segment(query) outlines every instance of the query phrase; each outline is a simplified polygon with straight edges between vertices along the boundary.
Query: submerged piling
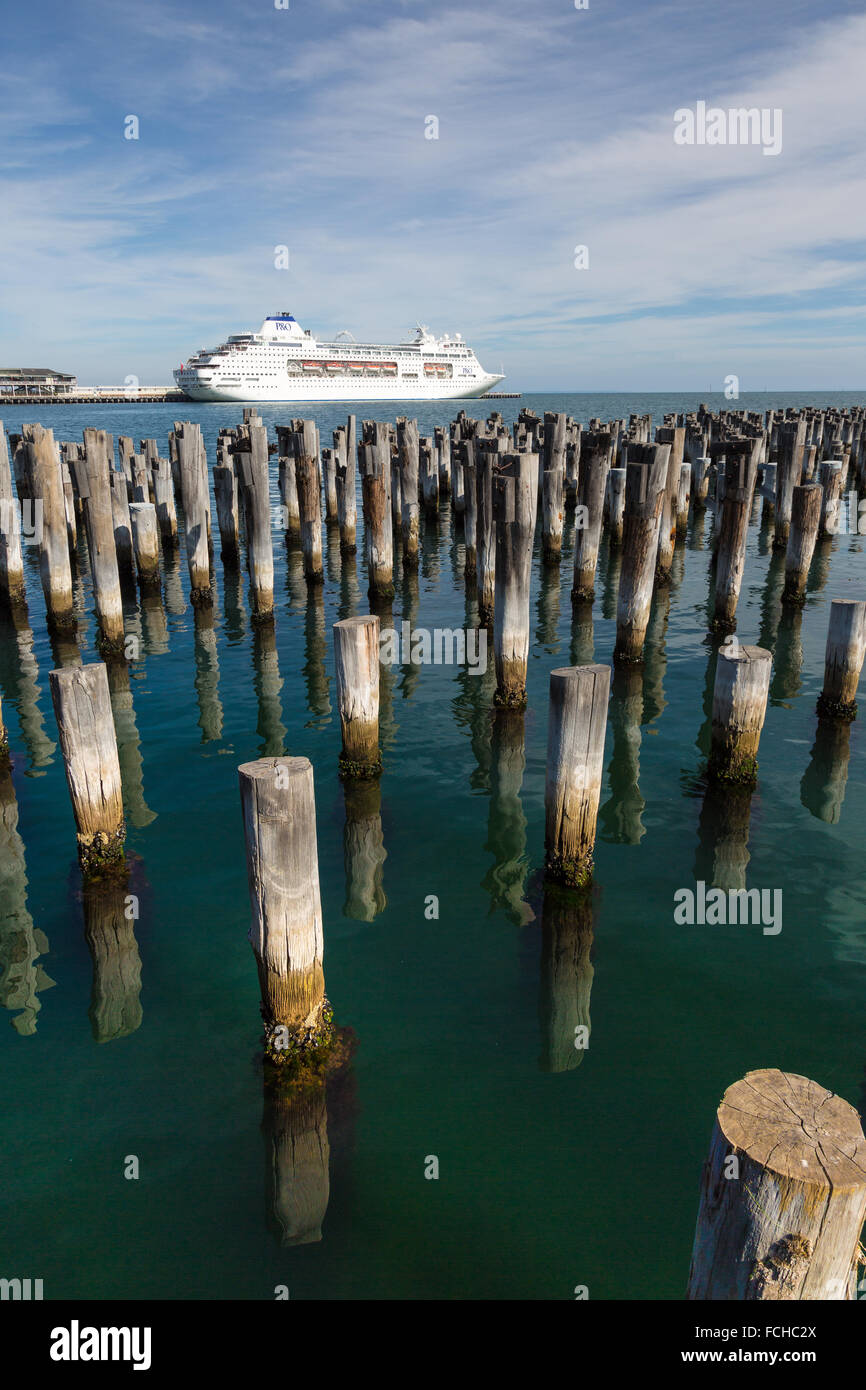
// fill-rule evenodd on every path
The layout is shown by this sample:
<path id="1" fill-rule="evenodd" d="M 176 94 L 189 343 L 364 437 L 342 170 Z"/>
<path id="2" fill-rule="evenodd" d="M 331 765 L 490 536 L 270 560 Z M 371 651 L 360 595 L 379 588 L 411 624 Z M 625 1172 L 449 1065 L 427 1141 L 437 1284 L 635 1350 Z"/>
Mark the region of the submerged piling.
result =
<path id="1" fill-rule="evenodd" d="M 266 1061 L 286 1070 L 290 1079 L 313 1080 L 321 1071 L 334 1039 L 333 1016 L 325 994 L 323 967 L 323 936 L 318 867 L 313 769 L 306 757 L 276 757 L 245 763 L 238 768 L 247 857 L 248 882 L 252 919 L 249 936 L 258 967 Z"/>
<path id="2" fill-rule="evenodd" d="M 824 717 L 850 722 L 857 714 L 856 694 L 866 651 L 866 602 L 854 600 L 832 600 L 825 653 L 825 670 L 823 688 L 817 702 L 818 714 Z"/>
<path id="3" fill-rule="evenodd" d="M 376 615 L 363 615 L 345 619 L 334 624 L 335 665 L 338 703 L 342 735 L 342 749 L 339 762 L 340 774 L 344 778 L 367 779 L 378 776 L 382 769 L 379 741 L 379 642 L 380 620 Z"/>
<path id="4" fill-rule="evenodd" d="M 120 770 L 106 667 L 102 662 L 79 666 L 71 666 L 49 672 L 49 679 L 69 792 L 77 830 L 78 852 L 82 871 L 87 877 L 123 864 L 125 831 Z"/>
<path id="5" fill-rule="evenodd" d="M 591 881 L 597 818 L 603 772 L 604 746 L 610 685 L 610 668 L 601 664 L 556 669 L 551 672 L 545 795 L 545 872 L 557 881 L 571 887 L 584 887 Z"/>
<path id="6" fill-rule="evenodd" d="M 737 645 L 731 653 L 723 649 L 718 652 L 712 705 L 711 730 L 711 748 L 708 769 L 710 780 L 754 785 L 757 780 L 757 755 L 761 732 L 765 718 L 773 654 L 756 646 Z"/>

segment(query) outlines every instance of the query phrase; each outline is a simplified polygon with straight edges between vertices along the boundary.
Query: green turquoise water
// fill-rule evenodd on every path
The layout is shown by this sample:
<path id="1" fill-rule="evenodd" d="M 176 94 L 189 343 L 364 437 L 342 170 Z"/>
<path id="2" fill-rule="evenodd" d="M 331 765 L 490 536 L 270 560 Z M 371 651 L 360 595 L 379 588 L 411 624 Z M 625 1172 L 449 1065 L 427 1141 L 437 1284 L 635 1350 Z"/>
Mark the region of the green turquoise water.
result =
<path id="1" fill-rule="evenodd" d="M 492 668 L 481 678 L 450 666 L 392 667 L 382 686 L 383 779 L 371 803 L 358 807 L 340 784 L 331 624 L 366 607 L 366 576 L 326 539 L 326 584 L 309 597 L 296 554 L 275 545 L 277 614 L 274 644 L 251 629 L 246 581 L 218 572 L 213 631 L 195 625 L 183 552 L 165 587 L 163 612 L 130 604 L 126 624 L 143 642 L 115 701 L 139 920 L 101 939 L 93 903 L 87 939 L 69 804 L 47 683 L 53 664 L 34 552 L 27 550 L 30 629 L 0 621 L 0 688 L 15 761 L 0 868 L 0 1063 L 5 1084 L 0 1146 L 0 1276 L 43 1278 L 45 1298 L 269 1298 L 284 1284 L 293 1298 L 573 1298 L 576 1284 L 595 1298 L 681 1298 L 687 1275 L 702 1163 L 721 1092 L 751 1068 L 774 1066 L 805 1074 L 859 1105 L 866 1059 L 863 727 L 816 746 L 816 706 L 831 599 L 864 595 L 863 540 L 842 535 L 816 553 L 804 610 L 782 616 L 780 568 L 758 523 L 751 524 L 737 635 L 775 651 L 771 698 L 761 742 L 759 786 L 750 804 L 707 798 L 702 777 L 714 656 L 706 637 L 711 511 L 678 546 L 671 590 L 655 595 L 644 675 L 613 682 L 591 911 L 581 914 L 544 894 L 540 877 L 548 678 L 554 666 L 611 658 L 618 562 L 603 548 L 591 618 L 571 621 L 571 531 L 559 575 L 534 567 L 526 718 L 492 717 Z M 352 1069 L 328 1094 L 327 1115 L 265 1109 L 258 1050 L 259 1021 L 236 765 L 284 750 L 314 763 L 327 987 L 338 1020 L 358 1037 Z M 393 619 L 431 628 L 470 625 L 460 532 L 445 508 L 425 529 L 418 587 L 398 583 Z M 240 406 L 120 407 L 8 411 L 6 429 L 36 418 L 67 440 L 89 425 L 164 442 L 174 417 L 200 421 L 212 463 L 217 429 L 240 419 Z M 753 887 L 783 890 L 783 931 L 770 937 L 757 926 L 677 926 L 673 893 L 723 870 Z M 510 422 L 522 404 L 589 417 L 695 408 L 698 396 L 537 396 L 494 404 Z M 284 1222 L 299 1221 L 305 1194 L 320 1241 L 284 1245 L 273 1223 L 275 1151 L 312 1155 L 306 1183 L 281 1187 Z M 79 587 L 83 659 L 95 659 L 92 601 L 85 573 Z M 741 408 L 857 400 L 856 396 L 740 397 Z M 419 410 L 421 433 L 455 414 L 454 405 Z M 314 409 L 325 442 L 344 410 Z M 384 845 L 381 885 L 361 872 Z M 574 1050 L 574 1026 L 591 1023 L 588 1049 Z M 262 408 L 265 423 L 286 422 L 294 410 Z M 139 1157 L 139 1180 L 124 1179 L 126 1156 Z M 439 1180 L 424 1178 L 429 1155 L 439 1158 Z M 429 895 L 439 898 L 438 919 L 424 915 Z M 357 413 L 394 419 L 383 405 Z"/>

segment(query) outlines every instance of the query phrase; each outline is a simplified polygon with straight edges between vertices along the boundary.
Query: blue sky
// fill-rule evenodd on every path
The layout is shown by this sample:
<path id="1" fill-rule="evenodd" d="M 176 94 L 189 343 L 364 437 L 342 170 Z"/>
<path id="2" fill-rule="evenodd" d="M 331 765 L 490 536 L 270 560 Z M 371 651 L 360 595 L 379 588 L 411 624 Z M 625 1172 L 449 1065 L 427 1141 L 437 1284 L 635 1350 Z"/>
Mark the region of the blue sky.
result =
<path id="1" fill-rule="evenodd" d="M 341 0 L 266 0 L 61 4 L 6 7 L 2 96 L 3 205 L 0 310 L 0 365 L 52 365 L 90 383 L 168 383 L 172 369 L 194 350 L 288 308 L 320 338 L 346 328 L 367 341 L 395 341 L 421 319 L 438 332 L 462 331 L 486 365 L 521 390 L 722 390 L 725 377 L 736 373 L 742 390 L 864 387 L 866 92 L 866 12 L 846 3 L 592 0 L 579 12 L 571 0 L 351 3 Z M 784 147 L 775 159 L 753 146 L 677 146 L 673 111 L 699 102 L 782 109 Z M 274 247 L 289 246 L 289 270 L 274 268 Z M 139 117 L 139 140 L 123 139 L 126 116 Z M 589 269 L 573 267 L 577 244 L 589 247 Z M 425 117 L 438 116 L 439 139 L 425 139 Z"/>

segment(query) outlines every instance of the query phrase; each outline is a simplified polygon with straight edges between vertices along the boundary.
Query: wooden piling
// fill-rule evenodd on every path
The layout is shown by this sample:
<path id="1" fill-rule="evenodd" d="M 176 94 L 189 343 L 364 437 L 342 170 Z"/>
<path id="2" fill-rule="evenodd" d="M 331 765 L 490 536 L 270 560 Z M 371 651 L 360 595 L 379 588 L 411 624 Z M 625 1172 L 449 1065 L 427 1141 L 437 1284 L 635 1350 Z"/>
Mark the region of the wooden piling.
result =
<path id="1" fill-rule="evenodd" d="M 252 423 L 249 427 L 250 451 L 236 456 L 242 469 L 245 530 L 247 547 L 247 565 L 250 583 L 250 594 L 254 621 L 261 623 L 274 621 L 274 567 L 272 538 L 267 436 L 265 426 Z"/>
<path id="2" fill-rule="evenodd" d="M 496 533 L 493 514 L 493 482 L 497 451 L 485 440 L 477 439 L 475 447 L 476 473 L 476 543 L 478 600 L 480 621 L 488 625 L 494 614 L 495 595 Z"/>
<path id="3" fill-rule="evenodd" d="M 670 445 L 629 444 L 624 514 L 622 567 L 617 605 L 617 632 L 613 658 L 615 665 L 625 665 L 641 661 L 649 617 L 658 546 L 658 537 Z"/>
<path id="4" fill-rule="evenodd" d="M 773 1068 L 753 1071 L 727 1089 L 718 1109 L 708 1159 L 705 1163 L 687 1294 L 689 1300 L 750 1301 L 841 1301 L 855 1297 L 860 1234 L 866 1212 L 866 1144 L 857 1113 L 849 1103 L 807 1078 Z"/>
<path id="5" fill-rule="evenodd" d="M 104 430 L 84 429 L 85 458 L 77 466 L 79 494 L 83 502 L 95 606 L 100 629 L 101 645 L 107 652 L 121 652 L 124 640 L 123 606 L 116 546 L 107 439 Z"/>
<path id="6" fill-rule="evenodd" d="M 122 473 L 112 471 L 110 475 L 111 495 L 115 548 L 119 573 L 122 583 L 134 582 L 135 576 L 134 548 L 126 478 Z"/>
<path id="7" fill-rule="evenodd" d="M 680 466 L 680 473 L 676 507 L 676 530 L 678 535 L 684 535 L 687 529 L 690 501 L 691 479 L 692 464 L 683 462 Z"/>
<path id="8" fill-rule="evenodd" d="M 610 545 L 616 547 L 621 546 L 623 538 L 624 509 L 625 503 L 626 473 L 626 467 L 618 467 L 609 469 L 608 476 L 608 530 Z"/>
<path id="9" fill-rule="evenodd" d="M 494 648 L 497 683 L 494 701 L 498 707 L 523 708 L 526 703 L 526 677 L 529 648 L 530 620 L 529 609 L 532 550 L 537 502 L 538 454 L 501 455 L 502 471 L 496 475 L 493 494 L 496 544 L 496 575 L 494 625 Z"/>
<path id="10" fill-rule="evenodd" d="M 707 773 L 712 781 L 753 785 L 757 782 L 757 755 L 761 731 L 765 717 L 773 655 L 768 650 L 753 646 L 737 645 L 730 653 L 723 648 L 718 651 L 712 705 L 711 728 L 711 748 Z"/>
<path id="11" fill-rule="evenodd" d="M 24 601 L 25 591 L 21 537 L 20 513 L 13 488 L 9 456 L 4 425 L 0 420 L 0 596 L 12 607 Z"/>
<path id="12" fill-rule="evenodd" d="M 160 589 L 159 546 L 158 524 L 155 505 L 148 502 L 132 502 L 129 506 L 138 578 L 142 591 L 153 593 Z"/>
<path id="13" fill-rule="evenodd" d="M 190 599 L 194 606 L 211 604 L 213 600 L 211 580 L 209 545 L 210 533 L 210 511 L 206 456 L 199 426 L 185 421 L 175 432 L 177 443 L 184 517 L 187 560 L 190 579 Z"/>
<path id="14" fill-rule="evenodd" d="M 69 792 L 77 830 L 78 851 L 82 872 L 87 876 L 101 873 L 123 864 L 125 834 L 120 769 L 106 667 L 102 662 L 79 666 L 70 666 L 49 672 L 49 679 Z"/>
<path id="15" fill-rule="evenodd" d="M 401 489 L 401 516 L 402 562 L 405 569 L 417 569 L 419 562 L 419 533 L 420 519 L 419 496 L 419 439 L 417 421 L 400 417 L 397 421 L 398 448 Z"/>
<path id="16" fill-rule="evenodd" d="M 701 456 L 695 458 L 692 464 L 692 497 L 695 510 L 705 510 L 707 503 L 710 475 L 710 461 L 708 457 Z"/>
<path id="17" fill-rule="evenodd" d="M 823 491 L 818 483 L 800 485 L 794 488 L 788 541 L 785 559 L 785 579 L 782 597 L 784 603 L 802 604 L 805 600 L 805 590 L 819 529 Z"/>
<path id="18" fill-rule="evenodd" d="M 602 529 L 604 500 L 607 484 L 611 436 L 606 433 L 588 433 L 583 436 L 577 494 L 574 552 L 574 572 L 571 596 L 574 604 L 591 602 L 594 596 L 594 582 Z"/>
<path id="19" fill-rule="evenodd" d="M 780 430 L 776 476 L 775 521 L 773 549 L 786 549 L 790 527 L 794 488 L 800 484 L 806 424 L 805 420 L 784 422 Z"/>
<path id="20" fill-rule="evenodd" d="M 393 571 L 393 537 L 391 517 L 389 511 L 389 494 L 390 456 L 386 443 L 360 444 L 359 450 L 362 478 L 362 495 L 365 529 L 365 557 L 368 573 L 369 593 L 379 598 L 392 598 L 394 594 Z"/>
<path id="21" fill-rule="evenodd" d="M 438 510 L 439 500 L 439 477 L 437 451 L 436 445 L 430 437 L 419 438 L 419 468 L 421 484 L 421 493 L 425 511 L 428 515 L 435 516 Z"/>
<path id="22" fill-rule="evenodd" d="M 170 462 L 164 458 L 157 458 L 152 473 L 154 498 L 160 535 L 164 546 L 173 547 L 177 545 L 177 520 L 173 480 Z"/>
<path id="23" fill-rule="evenodd" d="M 545 852 L 546 872 L 557 881 L 572 887 L 585 887 L 591 881 L 597 817 L 603 773 L 603 760 L 610 682 L 610 668 L 600 664 L 555 669 L 551 672 L 545 795 Z"/>
<path id="24" fill-rule="evenodd" d="M 265 1035 L 265 1058 L 300 1078 L 314 1078 L 320 1071 L 333 1039 L 333 1015 L 325 995 L 323 967 L 323 938 L 318 866 L 313 769 L 306 757 L 261 758 L 238 768 L 247 855 L 248 880 L 252 919 L 249 936 L 258 967 Z"/>
<path id="25" fill-rule="evenodd" d="M 857 715 L 856 694 L 866 651 L 866 602 L 855 600 L 832 600 L 825 653 L 825 668 L 823 688 L 816 704 L 819 716 L 849 722 Z"/>
<path id="26" fill-rule="evenodd" d="M 821 463 L 819 471 L 819 480 L 822 490 L 820 518 L 818 536 L 822 539 L 836 535 L 840 529 L 839 525 L 843 479 L 842 464 L 837 460 L 829 460 Z"/>
<path id="27" fill-rule="evenodd" d="M 237 476 L 233 464 L 217 464 L 213 471 L 215 497 L 221 545 L 221 558 L 224 564 L 232 568 L 236 567 L 239 557 L 239 510 Z"/>
<path id="28" fill-rule="evenodd" d="M 757 468 L 756 450 L 751 440 L 726 442 L 724 486 L 716 565 L 713 629 L 720 633 L 734 632 L 736 625 L 736 610 L 744 571 L 750 506 Z"/>
<path id="29" fill-rule="evenodd" d="M 317 430 L 313 421 L 304 420 L 295 436 L 295 475 L 297 487 L 304 574 L 308 583 L 322 583 L 324 578 L 322 551 L 321 491 L 318 464 Z"/>
<path id="30" fill-rule="evenodd" d="M 40 569 L 49 627 L 56 631 L 73 631 L 76 625 L 73 603 L 72 580 L 60 459 L 52 432 L 36 424 L 29 427 L 23 446 L 23 462 L 27 472 L 31 498 L 42 505 L 42 527 L 40 551 Z"/>
<path id="31" fill-rule="evenodd" d="M 376 615 L 363 615 L 345 619 L 334 624 L 335 665 L 338 703 L 342 735 L 342 749 L 339 762 L 340 776 L 349 779 L 368 779 L 379 776 L 382 768 L 379 740 L 379 643 L 380 621 Z"/>

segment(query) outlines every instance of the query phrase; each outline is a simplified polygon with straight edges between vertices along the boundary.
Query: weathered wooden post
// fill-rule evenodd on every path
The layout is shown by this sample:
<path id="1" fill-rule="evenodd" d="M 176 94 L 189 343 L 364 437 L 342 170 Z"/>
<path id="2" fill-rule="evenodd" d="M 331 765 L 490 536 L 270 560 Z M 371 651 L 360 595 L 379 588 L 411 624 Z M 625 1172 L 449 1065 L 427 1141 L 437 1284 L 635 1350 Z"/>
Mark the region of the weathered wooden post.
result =
<path id="1" fill-rule="evenodd" d="M 322 583 L 324 578 L 322 552 L 321 490 L 319 476 L 317 434 L 314 421 L 304 420 L 295 436 L 295 475 L 297 487 L 304 572 L 308 583 Z"/>
<path id="2" fill-rule="evenodd" d="M 237 476 L 233 464 L 217 464 L 213 471 L 215 497 L 221 545 L 221 557 L 223 564 L 232 568 L 237 566 L 239 555 L 239 514 Z"/>
<path id="3" fill-rule="evenodd" d="M 658 536 L 670 445 L 629 444 L 624 515 L 622 565 L 617 606 L 617 634 L 613 656 L 614 664 L 624 665 L 642 660 L 644 643 L 649 617 L 658 545 Z"/>
<path id="4" fill-rule="evenodd" d="M 825 670 L 823 688 L 816 705 L 820 716 L 849 722 L 857 715 L 856 693 L 866 651 L 866 601 L 844 600 L 832 600 L 825 654 Z"/>
<path id="5" fill-rule="evenodd" d="M 78 490 L 83 504 L 93 586 L 94 601 L 101 633 L 101 644 L 107 652 L 118 652 L 123 649 L 124 633 L 122 596 L 117 558 L 107 441 L 105 431 L 84 429 L 85 457 L 77 463 Z"/>
<path id="6" fill-rule="evenodd" d="M 402 562 L 405 569 L 417 569 L 419 562 L 419 531 L 420 519 L 419 496 L 419 439 L 417 421 L 400 417 L 397 421 L 398 448 L 401 488 L 401 514 Z"/>
<path id="7" fill-rule="evenodd" d="M 463 468 L 464 490 L 464 504 L 463 521 L 465 550 L 464 579 L 468 589 L 475 589 L 477 582 L 477 474 L 475 460 L 475 448 L 473 440 L 467 440 L 463 442 L 464 456 Z"/>
<path id="8" fill-rule="evenodd" d="M 106 667 L 102 662 L 50 671 L 49 680 L 70 797 L 77 830 L 78 854 L 84 875 L 97 874 L 124 862 L 123 846 L 125 835 L 120 769 Z"/>
<path id="9" fill-rule="evenodd" d="M 559 564 L 561 559 L 564 512 L 563 492 L 564 482 L 564 472 L 558 466 L 544 470 L 542 482 L 542 558 L 546 564 Z"/>
<path id="10" fill-rule="evenodd" d="M 210 510 L 206 456 L 199 426 L 184 421 L 175 432 L 178 454 L 185 528 L 186 553 L 190 579 L 190 600 L 194 606 L 213 603 L 211 581 L 209 545 L 210 529 Z"/>
<path id="11" fill-rule="evenodd" d="M 271 523 L 267 436 L 265 426 L 252 423 L 249 427 L 250 451 L 237 455 L 243 474 L 243 491 L 248 570 L 254 622 L 272 622 L 274 614 L 274 568 Z"/>
<path id="12" fill-rule="evenodd" d="M 122 473 L 112 471 L 109 476 L 110 483 L 115 546 L 118 568 L 122 582 L 134 582 L 135 574 L 134 549 L 126 479 Z"/>
<path id="13" fill-rule="evenodd" d="M 626 467 L 618 467 L 609 469 L 608 476 L 608 523 L 610 544 L 615 547 L 621 546 L 623 538 L 624 510 L 625 505 Z"/>
<path id="14" fill-rule="evenodd" d="M 495 591 L 496 531 L 493 514 L 493 480 L 497 455 L 496 446 L 484 439 L 477 438 L 475 445 L 477 504 L 476 534 L 477 580 L 480 623 L 488 625 L 494 614 Z"/>
<path id="15" fill-rule="evenodd" d="M 726 442 L 724 497 L 722 502 L 716 568 L 713 629 L 722 633 L 730 633 L 736 628 L 736 611 L 745 565 L 746 549 L 750 504 L 757 468 L 756 450 L 751 440 Z"/>
<path id="16" fill-rule="evenodd" d="M 676 532 L 676 503 L 685 437 L 684 427 L 661 426 L 656 429 L 656 443 L 669 446 L 667 470 L 659 531 L 656 577 L 661 583 L 669 580 L 675 546 Z"/>
<path id="17" fill-rule="evenodd" d="M 603 760 L 610 682 L 610 668 L 602 665 L 588 665 L 555 669 L 551 672 L 545 795 L 545 871 L 554 879 L 571 887 L 584 887 L 591 881 L 597 817 L 603 773 Z"/>
<path id="18" fill-rule="evenodd" d="M 0 595 L 11 607 L 19 604 L 25 599 L 25 589 L 21 543 L 20 515 L 13 488 L 11 470 L 4 426 L 0 420 Z"/>
<path id="19" fill-rule="evenodd" d="M 336 481 L 337 471 L 337 458 L 334 449 L 323 448 L 321 452 L 325 502 L 325 521 L 336 521 L 338 517 L 337 485 Z"/>
<path id="20" fill-rule="evenodd" d="M 146 502 L 151 501 L 150 492 L 150 471 L 144 454 L 134 453 L 131 457 L 131 462 L 133 482 L 132 495 L 131 501 Z"/>
<path id="21" fill-rule="evenodd" d="M 866 1144 L 857 1112 L 848 1102 L 807 1078 L 773 1068 L 753 1071 L 727 1089 L 720 1104 L 704 1171 L 687 1294 L 688 1300 L 765 1301 L 841 1301 L 851 1298 L 856 1281 L 860 1234 L 866 1212 Z"/>
<path id="22" fill-rule="evenodd" d="M 706 508 L 709 487 L 710 471 L 710 461 L 708 457 L 703 456 L 695 458 L 692 464 L 692 497 L 695 510 L 702 510 Z"/>
<path id="23" fill-rule="evenodd" d="M 819 529 L 819 538 L 832 537 L 838 533 L 843 481 L 842 464 L 837 460 L 831 460 L 820 463 L 819 479 L 822 489 L 821 507 Z"/>
<path id="24" fill-rule="evenodd" d="M 354 452 L 350 455 L 346 450 L 344 430 L 334 432 L 335 441 L 340 435 L 340 447 L 337 453 L 336 475 L 337 511 L 340 539 L 340 552 L 346 556 L 356 553 L 357 543 L 356 461 Z"/>
<path id="25" fill-rule="evenodd" d="M 132 502 L 129 506 L 139 584 L 143 591 L 154 592 L 160 588 L 159 549 L 158 528 L 155 505 L 148 502 Z"/>
<path id="26" fill-rule="evenodd" d="M 762 509 L 762 525 L 774 523 L 775 515 L 775 507 L 777 464 L 768 462 L 764 465 L 761 495 L 763 500 Z"/>
<path id="27" fill-rule="evenodd" d="M 341 620 L 334 625 L 335 665 L 338 703 L 342 735 L 342 750 L 339 763 L 340 775 L 345 778 L 366 779 L 378 776 L 382 769 L 379 741 L 379 642 L 380 620 L 376 615 L 362 615 Z"/>
<path id="28" fill-rule="evenodd" d="M 300 538 L 301 528 L 296 472 L 296 449 L 295 434 L 289 427 L 277 426 L 276 430 L 278 438 L 278 484 L 287 538 L 293 541 Z M 341 484 L 338 467 L 337 489 L 339 502 Z M 352 492 L 352 502 L 354 507 L 354 486 Z"/>
<path id="29" fill-rule="evenodd" d="M 682 463 L 680 467 L 680 473 L 676 507 L 676 530 L 678 535 L 683 535 L 687 530 L 690 500 L 691 478 L 691 463 Z"/>
<path id="30" fill-rule="evenodd" d="M 270 1063 L 288 1068 L 291 1074 L 319 1074 L 333 1040 L 333 1016 L 325 994 L 323 967 L 323 936 L 318 867 L 313 769 L 306 757 L 263 758 L 238 767 L 247 856 L 248 882 L 252 916 L 249 938 L 257 961 L 265 1032 L 264 1053 Z"/>
<path id="31" fill-rule="evenodd" d="M 388 481 L 385 474 L 390 472 L 390 458 L 387 443 L 359 445 L 362 479 L 362 494 L 365 528 L 365 557 L 368 571 L 369 593 L 383 599 L 394 597 L 393 573 L 393 533 L 389 510 Z"/>
<path id="32" fill-rule="evenodd" d="M 802 420 L 786 422 L 781 426 L 779 440 L 779 454 L 776 471 L 776 509 L 773 548 L 785 550 L 787 546 L 794 488 L 799 485 L 802 467 L 802 455 L 805 438 L 806 421 Z"/>
<path id="33" fill-rule="evenodd" d="M 76 622 L 73 606 L 72 579 L 68 543 L 66 516 L 60 461 L 52 431 L 35 424 L 27 427 L 28 436 L 23 443 L 24 464 L 30 489 L 30 496 L 35 504 L 41 503 L 42 513 L 40 568 L 49 626 L 56 631 L 74 630 Z"/>
<path id="34" fill-rule="evenodd" d="M 498 707 L 523 708 L 526 703 L 526 679 L 530 631 L 529 607 L 532 552 L 538 489 L 538 454 L 502 454 L 502 470 L 494 481 L 494 504 L 496 543 L 496 579 L 494 625 L 494 648 L 497 683 L 494 701 Z"/>
<path id="35" fill-rule="evenodd" d="M 154 497 L 159 528 L 163 543 L 167 547 L 174 547 L 177 543 L 177 520 L 173 480 L 170 462 L 164 458 L 157 458 L 152 472 Z"/>
<path id="36" fill-rule="evenodd" d="M 821 513 L 822 489 L 818 483 L 798 485 L 794 488 L 788 541 L 785 560 L 785 579 L 782 602 L 800 604 L 804 602 L 807 579 L 817 539 Z"/>
<path id="37" fill-rule="evenodd" d="M 765 718 L 773 654 L 761 648 L 736 644 L 730 652 L 723 647 L 718 652 L 712 704 L 711 729 L 711 747 L 707 774 L 714 781 L 754 785 L 757 780 L 757 755 L 761 731 Z"/>
<path id="38" fill-rule="evenodd" d="M 599 550 L 603 518 L 603 507 L 608 475 L 608 462 L 610 454 L 610 435 L 605 433 L 588 433 L 583 436 L 577 495 L 577 508 L 575 524 L 574 569 L 572 600 L 574 604 L 591 602 L 594 596 L 594 582 Z"/>
<path id="39" fill-rule="evenodd" d="M 422 495 L 425 511 L 429 515 L 435 516 L 438 510 L 439 500 L 439 478 L 437 452 L 436 446 L 431 437 L 424 437 L 419 439 L 419 465 Z"/>

